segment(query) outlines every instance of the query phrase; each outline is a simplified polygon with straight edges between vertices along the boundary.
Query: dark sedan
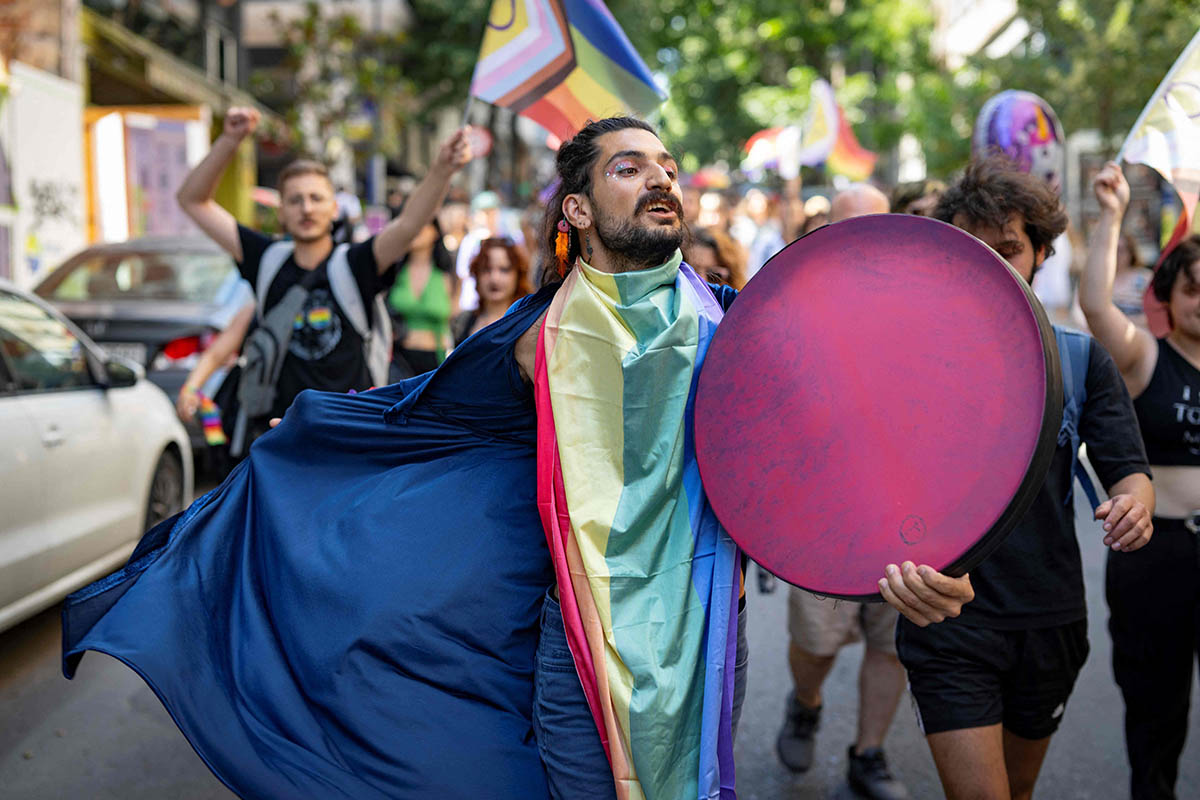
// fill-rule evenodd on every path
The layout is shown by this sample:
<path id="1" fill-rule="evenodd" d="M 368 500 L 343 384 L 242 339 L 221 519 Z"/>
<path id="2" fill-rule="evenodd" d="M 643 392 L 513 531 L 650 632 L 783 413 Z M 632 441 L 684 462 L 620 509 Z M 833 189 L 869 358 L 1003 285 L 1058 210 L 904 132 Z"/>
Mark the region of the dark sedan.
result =
<path id="1" fill-rule="evenodd" d="M 193 366 L 218 332 L 226 326 L 236 309 L 253 298 L 248 285 L 240 277 L 232 258 L 206 238 L 140 238 L 117 244 L 96 245 L 81 251 L 47 276 L 33 291 L 48 300 L 110 353 L 136 362 L 146 368 L 147 378 L 162 388 L 173 402 Z M 199 425 L 194 421 L 186 427 L 194 447 L 199 451 L 205 442 Z"/>

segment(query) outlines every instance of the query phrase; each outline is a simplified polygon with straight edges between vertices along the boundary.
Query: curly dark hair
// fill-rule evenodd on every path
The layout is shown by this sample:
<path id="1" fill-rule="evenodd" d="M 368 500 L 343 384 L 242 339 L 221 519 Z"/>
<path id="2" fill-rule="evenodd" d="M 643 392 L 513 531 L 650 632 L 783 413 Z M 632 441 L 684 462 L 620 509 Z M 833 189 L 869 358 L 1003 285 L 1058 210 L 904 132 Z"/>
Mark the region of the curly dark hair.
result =
<path id="1" fill-rule="evenodd" d="M 591 172 L 600 153 L 597 141 L 602 135 L 628 129 L 641 129 L 657 136 L 657 131 L 648 123 L 635 117 L 619 116 L 589 122 L 571 139 L 560 146 L 556 159 L 558 187 L 547 206 L 542 228 L 541 245 L 541 286 L 562 280 L 558 274 L 555 247 L 559 221 L 564 219 L 562 207 L 565 198 L 571 194 L 586 194 L 590 199 L 592 185 Z M 580 252 L 579 233 L 571 226 L 568 234 L 569 240 L 567 257 L 568 271 L 572 268 Z"/>
<path id="2" fill-rule="evenodd" d="M 1167 303 L 1177 279 L 1182 271 L 1188 281 L 1197 282 L 1200 277 L 1200 272 L 1192 269 L 1192 265 L 1200 261 L 1200 235 L 1193 235 L 1184 239 L 1172 249 L 1155 272 L 1151 284 L 1153 294 L 1160 302 Z"/>
<path id="3" fill-rule="evenodd" d="M 1055 190 L 1043 179 L 1021 171 L 1012 161 L 1001 155 L 992 155 L 970 162 L 960 179 L 943 193 L 933 214 L 934 218 L 953 224 L 955 218 L 961 216 L 970 225 L 1001 229 L 1015 213 L 1019 215 L 1035 252 L 1043 250 L 1046 258 L 1054 253 L 1053 242 L 1068 227 L 1068 216 Z"/>

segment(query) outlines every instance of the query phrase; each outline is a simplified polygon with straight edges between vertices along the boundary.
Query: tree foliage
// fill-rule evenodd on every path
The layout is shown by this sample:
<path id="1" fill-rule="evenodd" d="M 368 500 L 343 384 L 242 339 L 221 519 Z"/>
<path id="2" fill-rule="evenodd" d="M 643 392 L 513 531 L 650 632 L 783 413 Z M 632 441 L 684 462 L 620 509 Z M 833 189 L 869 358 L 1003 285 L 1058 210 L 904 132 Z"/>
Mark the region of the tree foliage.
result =
<path id="1" fill-rule="evenodd" d="M 934 61 L 929 48 L 934 19 L 928 5 L 902 0 L 858 0 L 838 8 L 839 3 L 785 0 L 660 0 L 655 13 L 641 26 L 625 28 L 643 52 L 650 52 L 670 79 L 671 96 L 662 113 L 666 134 L 698 162 L 739 159 L 739 146 L 758 129 L 800 122 L 809 103 L 809 88 L 814 79 L 846 75 L 834 80 L 840 101 L 863 146 L 887 154 L 908 131 L 923 143 L 931 171 L 949 170 L 967 157 L 971 121 L 960 110 L 978 99 L 979 87 L 971 82 L 960 84 Z M 640 19 L 632 0 L 611 3 L 620 20 Z"/>
<path id="2" fill-rule="evenodd" d="M 287 130 L 273 132 L 276 137 L 310 152 L 328 155 L 331 143 L 360 142 L 372 137 L 378 124 L 377 146 L 387 156 L 396 156 L 403 125 L 427 122 L 442 108 L 464 105 L 486 18 L 489 0 L 460 0 L 454 4 L 429 0 L 411 5 L 411 24 L 403 31 L 376 31 L 350 12 L 330 13 L 328 5 L 309 1 L 302 17 L 289 20 L 274 16 L 284 47 L 284 58 L 277 67 L 257 71 L 250 77 L 252 91 L 276 107 L 287 121 Z"/>
<path id="3" fill-rule="evenodd" d="M 833 78 L 839 99 L 862 144 L 888 158 L 905 132 L 919 140 L 930 174 L 947 176 L 967 160 L 974 117 L 987 97 L 1005 88 L 1024 88 L 1042 95 L 1058 112 L 1068 132 L 1095 127 L 1110 139 L 1126 132 L 1160 80 L 1200 24 L 1200 5 L 1192 0 L 1019 0 L 1019 11 L 1032 32 L 1016 50 L 995 61 L 981 54 L 954 70 L 939 62 L 930 50 L 935 21 L 931 4 L 904 0 L 658 0 L 608 0 L 610 8 L 652 70 L 666 75 L 671 93 L 660 114 L 665 135 L 684 155 L 686 169 L 721 159 L 737 164 L 744 141 L 761 128 L 800 122 L 808 106 L 812 80 Z M 302 108 L 314 115 L 322 138 L 345 136 L 364 111 L 380 110 L 383 149 L 390 154 L 402 124 L 427 122 L 437 110 L 464 105 L 491 0 L 417 0 L 411 4 L 412 23 L 404 33 L 372 33 L 350 16 L 327 16 L 311 1 L 305 18 L 286 27 L 287 61 L 272 94 L 286 98 L 288 118 L 298 130 Z"/>

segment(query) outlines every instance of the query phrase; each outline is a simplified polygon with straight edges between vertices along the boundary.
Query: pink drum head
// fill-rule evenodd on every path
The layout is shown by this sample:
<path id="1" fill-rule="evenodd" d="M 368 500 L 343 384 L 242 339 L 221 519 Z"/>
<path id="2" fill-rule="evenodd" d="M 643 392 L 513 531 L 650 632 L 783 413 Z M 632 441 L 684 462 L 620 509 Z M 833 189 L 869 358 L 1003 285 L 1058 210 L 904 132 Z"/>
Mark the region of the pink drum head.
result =
<path id="1" fill-rule="evenodd" d="M 708 498 L 725 528 L 749 556 L 787 582 L 819 594 L 858 600 L 880 600 L 877 584 L 887 564 L 908 560 L 960 575 L 996 548 L 1027 508 L 1046 476 L 1061 420 L 1062 386 L 1053 331 L 1026 283 L 998 255 L 969 234 L 939 221 L 907 215 L 875 215 L 851 219 L 814 231 L 777 254 L 742 291 L 713 338 L 699 379 L 695 429 L 699 466 Z"/>

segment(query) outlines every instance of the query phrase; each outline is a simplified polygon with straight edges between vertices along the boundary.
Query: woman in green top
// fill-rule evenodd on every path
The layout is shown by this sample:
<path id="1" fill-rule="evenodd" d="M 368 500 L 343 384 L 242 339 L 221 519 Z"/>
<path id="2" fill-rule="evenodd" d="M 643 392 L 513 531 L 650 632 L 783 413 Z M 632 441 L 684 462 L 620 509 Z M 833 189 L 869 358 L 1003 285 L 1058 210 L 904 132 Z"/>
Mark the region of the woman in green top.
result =
<path id="1" fill-rule="evenodd" d="M 393 318 L 395 333 L 392 364 L 392 380 L 399 380 L 429 371 L 438 366 L 451 346 L 450 320 L 457 308 L 458 287 L 453 270 L 453 261 L 443 242 L 440 227 L 435 221 L 424 228 L 413 241 L 409 252 L 400 264 L 395 282 L 388 296 L 388 305 Z"/>

